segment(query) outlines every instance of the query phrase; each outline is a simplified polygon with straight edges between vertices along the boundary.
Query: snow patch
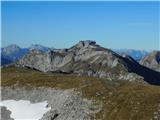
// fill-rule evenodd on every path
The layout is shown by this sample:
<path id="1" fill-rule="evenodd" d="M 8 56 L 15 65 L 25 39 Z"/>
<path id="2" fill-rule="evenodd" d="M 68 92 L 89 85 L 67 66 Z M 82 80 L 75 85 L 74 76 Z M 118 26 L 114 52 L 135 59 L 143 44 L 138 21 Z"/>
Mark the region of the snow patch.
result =
<path id="1" fill-rule="evenodd" d="M 31 103 L 30 101 L 24 100 L 18 100 L 20 101 L 12 100 L 5 100 L 0 102 L 0 106 L 4 106 L 9 110 L 11 111 L 11 116 L 9 116 L 15 120 L 23 120 L 21 119 L 25 120 L 23 119 L 30 120 L 40 120 L 38 119 L 42 118 L 43 114 L 50 110 L 52 108 L 48 107 L 49 108 L 45 107 L 48 105 L 47 101 L 36 103 Z"/>

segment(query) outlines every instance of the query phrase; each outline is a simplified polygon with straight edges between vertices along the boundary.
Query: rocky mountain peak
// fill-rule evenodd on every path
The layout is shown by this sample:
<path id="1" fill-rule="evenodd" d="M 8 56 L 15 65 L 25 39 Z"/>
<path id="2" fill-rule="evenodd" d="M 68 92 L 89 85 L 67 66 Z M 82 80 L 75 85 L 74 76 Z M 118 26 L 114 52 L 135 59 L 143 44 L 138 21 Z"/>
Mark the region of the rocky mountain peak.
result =
<path id="1" fill-rule="evenodd" d="M 28 50 L 24 48 L 21 48 L 17 45 L 14 44 L 10 45 L 1 49 L 1 56 L 3 59 L 1 60 L 5 60 L 8 59 L 8 60 L 13 62 L 21 58 L 22 58 L 22 56 L 28 52 Z"/>
<path id="2" fill-rule="evenodd" d="M 15 52 L 20 50 L 21 49 L 18 45 L 14 44 L 12 44 L 4 48 L 2 48 L 2 52 L 6 52 L 4 53 L 9 54 L 12 52 Z"/>
<path id="3" fill-rule="evenodd" d="M 16 49 L 20 49 L 20 47 L 19 46 L 15 44 L 12 44 L 7 47 L 9 48 Z"/>
<path id="4" fill-rule="evenodd" d="M 38 54 L 43 52 L 43 51 L 36 49 L 30 49 L 29 52 L 29 54 Z"/>
<path id="5" fill-rule="evenodd" d="M 83 40 L 85 41 L 80 41 L 77 45 L 77 47 L 81 48 L 86 47 L 88 47 L 90 45 L 96 45 L 96 42 L 92 40 Z"/>
<path id="6" fill-rule="evenodd" d="M 112 51 L 112 50 L 104 48 L 96 44 L 96 43 L 97 42 L 88 40 L 86 41 L 81 41 L 72 47 L 68 49 L 63 50 L 63 53 L 61 50 L 55 51 L 41 52 L 33 51 L 27 54 L 21 59 L 17 62 L 18 66 L 26 67 L 38 70 L 44 72 L 58 72 L 70 74 L 76 74 L 81 75 L 94 76 L 104 78 L 106 78 L 110 80 L 139 80 L 146 79 L 144 80 L 153 84 L 160 84 L 160 82 L 157 83 L 158 80 L 160 80 L 160 75 L 154 71 L 142 66 L 131 57 L 129 56 L 121 56 Z"/>
<path id="7" fill-rule="evenodd" d="M 50 48 L 43 46 L 39 44 L 32 44 L 29 48 L 29 50 L 40 50 L 45 52 L 49 50 L 50 50 Z"/>
<path id="8" fill-rule="evenodd" d="M 160 51 L 154 51 L 152 52 L 145 57 L 140 61 L 140 65 L 141 64 L 154 70 L 159 71 L 160 71 Z"/>

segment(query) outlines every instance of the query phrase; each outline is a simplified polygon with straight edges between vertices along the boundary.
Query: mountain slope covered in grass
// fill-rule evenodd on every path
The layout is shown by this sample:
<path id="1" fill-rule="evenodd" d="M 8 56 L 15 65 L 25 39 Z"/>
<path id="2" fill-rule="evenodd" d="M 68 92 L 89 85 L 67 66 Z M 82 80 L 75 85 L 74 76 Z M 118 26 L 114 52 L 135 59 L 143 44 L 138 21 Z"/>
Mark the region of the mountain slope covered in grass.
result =
<path id="1" fill-rule="evenodd" d="M 152 120 L 150 119 L 157 120 L 160 118 L 160 87 L 151 85 L 134 82 L 130 82 L 125 80 L 119 81 L 108 81 L 107 79 L 94 77 L 82 76 L 77 76 L 73 74 L 44 73 L 29 69 L 25 68 L 19 68 L 12 66 L 8 67 L 2 68 L 2 84 L 1 82 L 2 87 L 24 87 L 28 87 L 28 89 L 39 87 L 53 88 L 62 89 L 60 90 L 74 89 L 75 92 L 79 92 L 83 98 L 89 99 L 94 101 L 98 105 L 100 110 L 96 113 L 91 115 L 93 119 L 100 120 Z M 92 107 L 92 105 L 90 109 L 98 109 L 96 108 Z"/>

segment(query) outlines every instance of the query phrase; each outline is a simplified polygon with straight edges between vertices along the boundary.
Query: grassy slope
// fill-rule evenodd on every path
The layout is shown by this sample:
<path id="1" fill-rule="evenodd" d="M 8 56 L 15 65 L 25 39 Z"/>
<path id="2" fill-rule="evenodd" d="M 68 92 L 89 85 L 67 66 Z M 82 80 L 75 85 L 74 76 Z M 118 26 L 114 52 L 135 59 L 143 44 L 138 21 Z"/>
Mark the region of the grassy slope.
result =
<path id="1" fill-rule="evenodd" d="M 2 78 L 1 85 L 4 86 L 11 86 L 15 84 L 16 84 L 20 86 L 31 86 L 29 87 L 38 86 L 56 87 L 60 89 L 65 89 L 76 88 L 77 91 L 81 91 L 83 96 L 83 97 L 101 102 L 102 102 L 102 110 L 98 113 L 96 115 L 96 119 L 105 120 L 149 120 L 153 117 L 153 113 L 159 108 L 157 108 L 160 103 L 160 87 L 158 86 L 144 85 L 131 82 L 124 81 L 118 82 L 110 82 L 104 79 L 89 77 L 83 76 L 79 77 L 74 75 L 54 74 L 48 73 L 44 73 L 32 70 L 25 69 L 12 67 L 7 67 L 9 68 L 2 68 L 1 73 L 2 71 Z M 93 109 L 95 108 L 90 108 Z"/>

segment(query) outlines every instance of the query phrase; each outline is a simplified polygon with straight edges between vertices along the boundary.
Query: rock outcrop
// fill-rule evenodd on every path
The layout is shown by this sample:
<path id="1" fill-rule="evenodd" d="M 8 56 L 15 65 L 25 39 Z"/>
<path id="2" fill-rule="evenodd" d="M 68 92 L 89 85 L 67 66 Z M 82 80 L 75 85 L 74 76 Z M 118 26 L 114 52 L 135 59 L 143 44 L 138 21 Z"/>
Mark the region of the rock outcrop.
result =
<path id="1" fill-rule="evenodd" d="M 140 63 L 141 64 L 152 69 L 157 71 L 160 72 L 160 51 L 154 51 L 152 52 L 141 60 Z"/>
<path id="2" fill-rule="evenodd" d="M 31 51 L 16 63 L 17 66 L 22 67 L 27 67 L 33 69 L 34 69 L 45 72 L 56 72 L 65 73 L 67 74 L 72 73 L 80 75 L 97 76 L 95 77 L 107 78 L 111 80 L 142 80 L 143 78 L 148 82 L 152 84 L 160 84 L 160 73 L 157 73 L 147 68 L 142 66 L 129 56 L 121 56 L 112 51 L 112 50 L 104 48 L 96 44 L 96 43 L 97 42 L 88 40 L 86 41 L 80 41 L 79 43 L 68 49 L 56 51 L 49 51 L 45 53 L 45 52 L 35 50 Z"/>
<path id="3" fill-rule="evenodd" d="M 0 114 L 1 112 L 1 117 L 0 115 L 1 120 L 14 120 L 14 119 L 10 117 L 11 113 L 11 111 L 10 111 L 5 107 L 1 106 L 3 107 L 0 107 L 1 111 Z"/>
<path id="4" fill-rule="evenodd" d="M 28 100 L 34 103 L 45 101 L 47 101 L 48 105 L 45 107 L 52 107 L 50 108 L 52 109 L 45 113 L 41 119 L 42 120 L 90 120 L 90 114 L 95 111 L 90 110 L 91 105 L 92 106 L 94 106 L 93 102 L 90 100 L 84 99 L 79 95 L 73 90 L 58 90 L 51 88 L 40 87 L 36 88 L 31 88 L 19 87 L 15 86 L 17 87 L 3 87 L 2 90 L 2 100 L 11 100 L 9 99 L 16 100 Z M 5 114 L 5 117 L 9 117 L 9 114 Z M 2 115 L 7 112 L 2 111 Z"/>

